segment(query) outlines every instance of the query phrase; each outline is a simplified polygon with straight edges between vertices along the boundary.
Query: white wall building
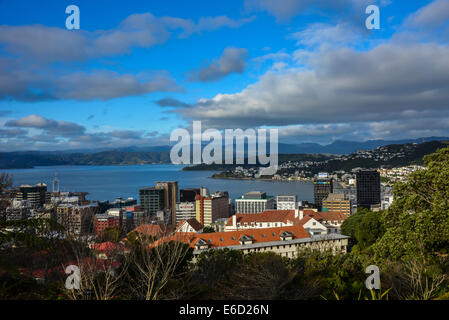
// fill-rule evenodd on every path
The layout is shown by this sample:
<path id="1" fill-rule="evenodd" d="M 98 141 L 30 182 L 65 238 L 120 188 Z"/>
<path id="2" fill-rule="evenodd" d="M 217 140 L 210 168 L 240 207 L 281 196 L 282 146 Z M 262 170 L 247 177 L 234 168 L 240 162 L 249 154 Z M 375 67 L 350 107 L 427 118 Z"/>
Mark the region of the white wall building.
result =
<path id="1" fill-rule="evenodd" d="M 295 210 L 297 205 L 297 196 L 295 195 L 278 195 L 276 200 L 277 206 L 277 210 Z"/>
<path id="2" fill-rule="evenodd" d="M 196 218 L 196 209 L 195 202 L 180 202 L 182 203 L 177 203 L 176 208 L 176 222 L 178 223 L 181 221 L 185 221 L 187 220 Z"/>
<path id="3" fill-rule="evenodd" d="M 270 209 L 274 209 L 276 201 L 273 197 L 267 196 L 265 192 L 252 191 L 247 193 L 240 198 L 235 200 L 236 206 L 235 208 L 236 214 L 259 213 Z"/>

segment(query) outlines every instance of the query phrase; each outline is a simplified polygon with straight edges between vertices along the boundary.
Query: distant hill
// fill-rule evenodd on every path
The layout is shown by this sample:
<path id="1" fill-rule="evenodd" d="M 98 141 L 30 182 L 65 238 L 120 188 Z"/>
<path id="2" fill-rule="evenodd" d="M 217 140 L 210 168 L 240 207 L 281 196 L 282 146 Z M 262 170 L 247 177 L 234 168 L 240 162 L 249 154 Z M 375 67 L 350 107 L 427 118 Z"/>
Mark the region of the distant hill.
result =
<path id="1" fill-rule="evenodd" d="M 0 154 L 0 168 L 4 169 L 25 168 L 32 168 L 36 166 L 78 165 L 128 165 L 147 164 L 170 163 L 170 151 L 136 152 L 116 151 L 103 151 L 105 152 L 91 153 L 52 153 L 30 152 L 13 152 Z"/>
<path id="2" fill-rule="evenodd" d="M 279 144 L 279 154 L 296 154 L 300 153 L 309 154 L 349 154 L 363 150 L 373 150 L 381 146 L 402 144 L 411 143 L 421 143 L 433 141 L 438 141 L 449 140 L 449 137 L 427 137 L 427 138 L 395 140 L 370 140 L 363 142 L 359 142 L 339 140 L 327 145 L 322 145 L 315 143 L 287 144 Z"/>
<path id="3" fill-rule="evenodd" d="M 0 169 L 27 168 L 31 168 L 38 166 L 77 165 L 124 165 L 147 164 L 170 163 L 170 146 L 139 147 L 132 146 L 124 148 L 120 148 L 115 150 L 93 150 L 59 151 L 46 152 L 34 151 L 4 152 L 0 154 Z M 410 143 L 424 143 L 422 142 L 449 140 L 449 138 L 441 137 L 430 137 L 417 139 L 392 141 L 382 140 L 371 140 L 363 142 L 339 141 L 334 142 L 325 146 L 313 143 L 291 144 L 286 144 L 280 143 L 278 147 L 280 158 L 288 154 L 292 158 L 306 160 L 315 158 L 326 158 L 326 155 L 344 155 L 353 153 L 362 150 L 373 150 L 379 147 L 389 145 L 398 145 Z M 218 171 L 223 168 L 217 166 Z M 291 155 L 298 155 L 294 157 Z"/>

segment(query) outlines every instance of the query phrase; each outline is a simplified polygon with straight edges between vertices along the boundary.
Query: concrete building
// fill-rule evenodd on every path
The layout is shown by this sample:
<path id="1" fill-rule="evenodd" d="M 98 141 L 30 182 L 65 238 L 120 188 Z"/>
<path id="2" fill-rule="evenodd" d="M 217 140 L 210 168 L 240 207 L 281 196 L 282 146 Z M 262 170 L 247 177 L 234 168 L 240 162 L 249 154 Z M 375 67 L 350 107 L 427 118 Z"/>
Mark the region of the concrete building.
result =
<path id="1" fill-rule="evenodd" d="M 8 208 L 6 208 L 6 212 L 5 216 L 7 221 L 22 220 L 28 218 L 31 214 L 32 208 L 31 204 L 29 200 L 19 200 L 13 199 L 13 200 Z"/>
<path id="2" fill-rule="evenodd" d="M 50 193 L 47 192 L 47 185 L 43 183 L 40 183 L 33 186 L 29 185 L 21 185 L 16 195 L 16 200 L 20 201 L 24 200 L 28 200 L 30 204 L 34 208 L 38 208 L 43 206 L 46 202 L 50 200 Z"/>
<path id="3" fill-rule="evenodd" d="M 266 210 L 273 209 L 275 208 L 276 200 L 271 196 L 267 196 L 265 192 L 256 191 L 252 191 L 245 194 L 240 198 L 235 200 L 235 210 L 236 214 L 245 214 L 249 213 L 249 214 L 262 212 Z"/>
<path id="4" fill-rule="evenodd" d="M 276 207 L 277 210 L 295 210 L 297 207 L 297 196 L 295 195 L 278 195 L 276 201 L 277 206 Z"/>
<path id="5" fill-rule="evenodd" d="M 223 218 L 228 218 L 230 213 L 229 202 L 229 197 L 226 193 L 222 192 L 218 192 L 211 195 L 204 196 L 198 195 L 196 197 L 196 220 L 204 226 L 209 226 L 218 219 Z"/>
<path id="6" fill-rule="evenodd" d="M 322 210 L 324 211 L 326 210 L 330 212 L 339 212 L 350 215 L 352 212 L 352 202 L 342 193 L 330 193 L 327 198 L 323 200 L 322 205 Z"/>
<path id="7" fill-rule="evenodd" d="M 192 202 L 182 202 L 177 204 L 176 207 L 176 219 L 177 223 L 191 219 L 196 219 L 196 205 L 195 200 Z"/>
<path id="8" fill-rule="evenodd" d="M 57 222 L 63 226 L 66 230 L 66 233 L 72 235 L 82 235 L 89 234 L 93 233 L 93 220 L 94 216 L 98 213 L 98 207 L 96 204 L 84 205 L 61 204 L 57 208 L 56 216 Z"/>
<path id="9" fill-rule="evenodd" d="M 165 208 L 165 193 L 164 189 L 153 187 L 147 187 L 139 189 L 140 205 L 142 210 L 149 213 L 151 215 L 156 215 L 157 212 Z"/>
<path id="10" fill-rule="evenodd" d="M 169 181 L 167 182 L 157 182 L 156 184 L 156 188 L 162 188 L 164 191 L 164 206 L 163 210 L 165 211 L 169 211 L 171 216 L 168 222 L 174 226 L 176 226 L 176 205 L 178 202 L 178 182 L 176 181 Z"/>

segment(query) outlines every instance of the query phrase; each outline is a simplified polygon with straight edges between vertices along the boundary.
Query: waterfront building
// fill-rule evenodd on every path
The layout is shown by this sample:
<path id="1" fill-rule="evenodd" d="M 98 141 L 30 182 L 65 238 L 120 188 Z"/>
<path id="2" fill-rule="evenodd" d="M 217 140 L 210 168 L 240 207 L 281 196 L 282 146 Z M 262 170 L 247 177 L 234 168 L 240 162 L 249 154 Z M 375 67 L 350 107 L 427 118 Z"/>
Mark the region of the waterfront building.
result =
<path id="1" fill-rule="evenodd" d="M 33 208 L 38 208 L 43 206 L 50 199 L 50 195 L 47 191 L 47 185 L 44 183 L 40 183 L 33 186 L 31 185 L 21 185 L 16 195 L 16 200 L 20 201 L 24 200 L 28 200 L 30 204 Z"/>
<path id="2" fill-rule="evenodd" d="M 240 198 L 235 200 L 235 208 L 236 214 L 245 214 L 249 213 L 250 214 L 262 212 L 266 210 L 273 209 L 275 208 L 276 200 L 271 196 L 267 196 L 265 192 L 256 191 L 252 191 L 245 194 Z"/>
<path id="3" fill-rule="evenodd" d="M 156 215 L 157 212 L 165 208 L 165 190 L 160 188 L 152 187 L 148 187 L 139 189 L 140 203 L 141 209 L 146 212 L 147 212 L 151 215 Z"/>
<path id="4" fill-rule="evenodd" d="M 317 208 L 321 208 L 323 200 L 326 199 L 329 194 L 333 192 L 333 179 L 329 177 L 327 173 L 319 173 L 317 177 L 314 180 L 314 201 Z"/>

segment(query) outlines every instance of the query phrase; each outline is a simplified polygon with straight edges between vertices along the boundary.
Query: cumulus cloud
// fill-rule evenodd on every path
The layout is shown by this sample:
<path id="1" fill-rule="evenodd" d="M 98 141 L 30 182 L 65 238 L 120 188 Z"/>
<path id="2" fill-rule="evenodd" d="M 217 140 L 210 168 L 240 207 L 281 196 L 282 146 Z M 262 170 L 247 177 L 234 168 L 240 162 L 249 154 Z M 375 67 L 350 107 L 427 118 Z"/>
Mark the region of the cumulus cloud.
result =
<path id="1" fill-rule="evenodd" d="M 302 30 L 293 33 L 288 37 L 297 40 L 297 45 L 303 45 L 309 47 L 320 45 L 336 45 L 341 46 L 355 43 L 362 38 L 363 34 L 367 34 L 367 29 L 359 28 L 355 28 L 347 23 L 327 24 L 329 23 L 312 23 Z"/>
<path id="2" fill-rule="evenodd" d="M 421 8 L 416 12 L 411 15 L 406 19 L 404 23 L 406 26 L 410 26 L 422 28 L 433 28 L 438 27 L 449 24 L 449 1 L 445 0 L 436 0 Z"/>
<path id="3" fill-rule="evenodd" d="M 109 133 L 111 137 L 122 139 L 141 139 L 143 135 L 143 132 L 138 131 L 126 130 L 115 130 Z"/>
<path id="4" fill-rule="evenodd" d="M 427 132 L 425 131 L 412 131 L 417 124 L 413 119 L 437 119 L 448 111 L 449 91 L 449 50 L 447 46 L 429 43 L 416 43 L 402 44 L 387 42 L 367 51 L 359 51 L 349 48 L 335 48 L 328 50 L 310 52 L 306 65 L 302 67 L 284 69 L 278 72 L 271 70 L 264 74 L 257 82 L 234 94 L 218 94 L 214 98 L 200 101 L 190 108 L 180 108 L 175 110 L 187 119 L 202 120 L 205 126 L 220 128 L 275 126 L 282 128 L 283 136 L 317 136 L 320 132 L 340 136 L 357 136 L 361 138 L 377 138 L 379 132 L 376 127 L 367 125 L 378 123 L 377 128 L 387 119 L 396 119 L 403 124 L 402 131 L 405 136 L 408 132 Z M 444 133 L 445 127 L 436 128 L 432 133 Z M 357 123 L 364 124 L 357 127 Z"/>
<path id="5" fill-rule="evenodd" d="M 82 134 L 85 130 L 85 127 L 72 122 L 61 121 L 57 121 L 53 119 L 48 119 L 43 117 L 39 115 L 34 114 L 34 115 L 25 116 L 17 120 L 10 120 L 5 123 L 5 127 L 28 128 L 32 128 L 41 129 L 53 134 L 64 136 L 70 136 Z"/>
<path id="6" fill-rule="evenodd" d="M 191 73 L 190 78 L 191 81 L 196 81 L 207 82 L 216 81 L 229 75 L 233 73 L 243 73 L 246 66 L 246 60 L 248 53 L 247 49 L 239 48 L 226 48 L 223 52 L 221 57 L 208 65 L 199 69 L 199 70 Z"/>
<path id="7" fill-rule="evenodd" d="M 180 108 L 189 107 L 193 105 L 181 101 L 177 99 L 171 98 L 164 98 L 159 100 L 158 101 L 157 99 L 156 104 L 163 107 L 176 107 Z"/>
<path id="8" fill-rule="evenodd" d="M 197 23 L 191 20 L 169 17 L 157 17 L 149 13 L 129 15 L 117 28 L 108 30 L 87 31 L 81 30 L 74 32 L 65 29 L 40 25 L 18 26 L 0 25 L 0 44 L 4 46 L 4 50 L 12 54 L 33 59 L 39 61 L 51 62 L 60 61 L 82 61 L 87 59 L 120 55 L 127 53 L 133 48 L 148 48 L 166 42 L 174 30 L 181 30 L 180 36 L 185 37 L 195 33 L 210 31 L 225 27 L 237 28 L 246 23 L 253 21 L 255 17 L 234 20 L 226 16 L 200 18 Z"/>
<path id="9" fill-rule="evenodd" d="M 69 99 L 78 100 L 105 100 L 127 96 L 141 95 L 159 91 L 170 92 L 182 90 L 170 76 L 167 72 L 160 72 L 132 74 L 120 74 L 116 72 L 104 70 L 96 70 L 89 72 L 77 72 L 62 74 L 55 71 L 51 73 L 42 73 L 15 66 L 4 69 L 0 76 L 0 99 L 13 99 L 21 101 L 35 101 Z"/>
<path id="10" fill-rule="evenodd" d="M 12 129 L 0 129 L 0 138 L 12 138 L 26 135 L 27 131 L 22 129 L 16 128 Z"/>
<path id="11" fill-rule="evenodd" d="M 366 5 L 379 3 L 383 5 L 388 4 L 383 1 L 357 0 L 334 0 L 330 1 L 326 0 L 245 0 L 245 8 L 249 11 L 265 11 L 274 16 L 279 21 L 287 21 L 293 17 L 300 14 L 316 13 L 320 13 L 324 15 L 328 15 L 337 13 L 347 15 L 351 13 L 355 9 L 359 9 Z"/>
<path id="12" fill-rule="evenodd" d="M 134 130 L 125 130 L 117 129 L 106 131 L 89 132 L 85 127 L 77 123 L 51 119 L 46 118 L 40 115 L 34 114 L 17 119 L 8 120 L 0 129 L 0 148 L 6 150 L 12 151 L 23 150 L 63 150 L 77 148 L 88 149 L 109 148 L 113 149 L 116 148 L 132 146 L 144 146 L 165 145 L 169 143 L 169 137 L 156 131 Z"/>

